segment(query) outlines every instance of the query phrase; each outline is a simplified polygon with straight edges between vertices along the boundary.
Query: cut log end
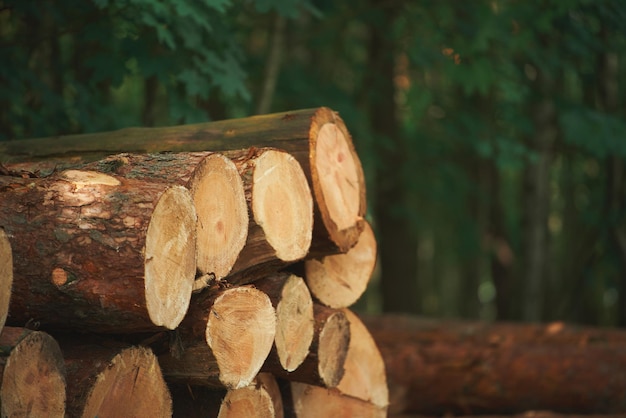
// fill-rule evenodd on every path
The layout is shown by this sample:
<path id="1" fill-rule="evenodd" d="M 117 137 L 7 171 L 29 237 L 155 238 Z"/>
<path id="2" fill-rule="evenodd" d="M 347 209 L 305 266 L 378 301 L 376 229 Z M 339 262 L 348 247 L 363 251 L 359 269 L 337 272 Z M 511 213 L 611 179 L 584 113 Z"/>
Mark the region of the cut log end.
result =
<path id="1" fill-rule="evenodd" d="M 0 398 L 1 416 L 6 417 L 63 417 L 65 413 L 66 391 L 65 370 L 61 351 L 56 341 L 48 334 L 35 331 L 31 332 L 27 331 L 27 335 L 13 347 L 4 365 L 4 370 L 0 387 Z M 23 332 L 18 328 L 14 328 L 10 331 Z M 4 341 L 5 334 L 0 339 Z M 8 326 L 5 331 L 9 330 Z"/>
<path id="2" fill-rule="evenodd" d="M 276 350 L 282 367 L 289 372 L 293 371 L 303 362 L 306 357 L 314 335 L 314 323 L 313 302 L 309 291 L 303 279 L 292 274 L 287 280 L 282 289 L 282 298 L 276 307 L 277 325 L 277 331 L 275 340 Z"/>
<path id="3" fill-rule="evenodd" d="M 242 388 L 228 391 L 221 404 L 218 416 L 218 418 L 232 418 L 247 417 L 270 418 L 276 418 L 276 413 L 274 409 L 274 404 L 269 392 L 261 385 L 249 386 Z"/>
<path id="4" fill-rule="evenodd" d="M 327 317 L 319 334 L 318 351 L 318 373 L 323 385 L 327 387 L 334 387 L 338 385 L 344 375 L 344 366 L 351 337 L 350 323 L 345 314 L 341 311 L 335 311 Z"/>
<path id="5" fill-rule="evenodd" d="M 387 417 L 387 409 L 359 399 L 344 395 L 335 389 L 330 389 L 297 382 L 291 382 L 290 387 L 292 401 L 292 405 L 289 405 L 293 413 L 292 415 L 298 418 L 319 417 L 348 418 L 354 417 L 365 418 L 382 418 Z"/>
<path id="6" fill-rule="evenodd" d="M 0 333 L 6 321 L 10 302 L 13 279 L 13 259 L 11 247 L 9 240 L 4 230 L 0 227 Z"/>
<path id="7" fill-rule="evenodd" d="M 142 416 L 159 417 L 172 417 L 172 402 L 169 390 L 163 378 L 156 358 L 150 350 L 142 347 L 132 347 L 123 350 L 113 358 L 105 369 L 96 377 L 95 384 L 90 389 L 80 416 L 85 417 L 109 417 L 114 418 L 123 416 L 136 417 Z"/>
<path id="8" fill-rule="evenodd" d="M 365 222 L 363 230 L 356 245 L 345 254 L 330 255 L 319 259 L 310 259 L 305 262 L 305 278 L 312 294 L 320 303 L 333 308 L 342 308 L 350 306 L 358 300 L 366 289 L 372 275 L 376 262 L 376 256 L 377 247 L 375 235 L 369 223 Z"/>
<path id="9" fill-rule="evenodd" d="M 255 222 L 262 228 L 268 243 L 275 250 L 277 258 L 284 261 L 293 261 L 301 259 L 307 254 L 312 240 L 313 216 L 313 199 L 304 173 L 298 162 L 288 153 L 275 150 L 264 151 L 257 159 L 253 177 L 252 210 Z"/>
<path id="10" fill-rule="evenodd" d="M 216 359 L 220 374 L 220 380 L 225 387 L 235 389 L 244 387 L 250 384 L 259 371 L 270 351 L 274 341 L 276 330 L 276 317 L 275 310 L 268 296 L 259 290 L 249 287 L 237 287 L 226 290 L 216 298 L 211 308 L 206 328 L 206 341 Z"/>
<path id="11" fill-rule="evenodd" d="M 190 182 L 189 187 L 193 196 L 198 218 L 198 231 L 197 262 L 198 268 L 203 274 L 212 273 L 219 279 L 225 276 L 229 273 L 246 241 L 249 219 L 243 183 L 236 166 L 230 159 L 220 154 L 211 154 L 202 161 Z"/>
<path id="12" fill-rule="evenodd" d="M 155 208 L 147 231 L 145 255 L 145 285 L 146 305 L 150 318 L 155 325 L 175 329 L 182 320 L 189 306 L 196 269 L 196 214 L 192 199 L 187 189 L 181 186 L 174 186 L 167 189 L 161 196 Z"/>

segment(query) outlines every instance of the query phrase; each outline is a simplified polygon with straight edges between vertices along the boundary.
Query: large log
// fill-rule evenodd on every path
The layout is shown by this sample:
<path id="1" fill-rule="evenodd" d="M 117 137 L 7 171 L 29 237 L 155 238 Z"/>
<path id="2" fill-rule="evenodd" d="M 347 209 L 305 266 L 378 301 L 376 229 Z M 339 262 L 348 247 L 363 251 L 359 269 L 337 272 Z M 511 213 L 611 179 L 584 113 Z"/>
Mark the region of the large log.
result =
<path id="1" fill-rule="evenodd" d="M 436 321 L 396 315 L 369 318 L 365 321 L 377 342 L 385 359 L 391 396 L 391 413 L 452 414 L 504 414 L 521 413 L 530 409 L 569 413 L 626 413 L 626 330 L 571 326 L 562 323 L 538 324 L 487 323 L 466 321 Z"/>
<path id="2" fill-rule="evenodd" d="M 114 176 L 92 171 L 68 170 L 43 178 L 0 177 L 0 226 L 4 228 L 12 247 L 14 272 L 12 295 L 7 323 L 22 326 L 28 323 L 39 324 L 42 328 L 57 327 L 120 333 L 175 328 L 183 318 L 189 304 L 196 268 L 195 258 L 196 218 L 194 206 L 188 190 L 183 187 Z"/>
<path id="3" fill-rule="evenodd" d="M 133 179 L 185 186 L 190 190 L 197 216 L 197 267 L 200 273 L 209 275 L 220 280 L 230 272 L 242 249 L 246 242 L 249 221 L 243 182 L 235 165 L 229 158 L 219 153 L 207 152 L 186 152 L 182 153 L 139 154 L 118 154 L 81 167 L 85 170 L 92 170 Z"/>
<path id="4" fill-rule="evenodd" d="M 40 331 L 33 331 L 22 328 L 5 327 L 0 335 L 0 417 L 40 417 L 61 418 L 65 416 L 66 389 L 65 368 L 61 351 L 57 342 L 49 335 Z"/>
<path id="5" fill-rule="evenodd" d="M 67 414 L 71 417 L 93 418 L 146 417 L 172 417 L 172 402 L 169 390 L 164 380 L 156 358 L 149 348 L 141 347 L 132 347 L 122 348 L 117 346 L 76 344 L 68 341 L 62 344 L 67 372 Z"/>
<path id="6" fill-rule="evenodd" d="M 245 284 L 278 270 L 305 257 L 309 250 L 311 244 L 313 225 L 313 199 L 305 176 L 299 163 L 289 154 L 283 151 L 265 148 L 261 149 L 254 148 L 240 152 L 228 153 L 238 168 L 243 181 L 250 218 L 247 240 L 227 279 L 230 284 Z"/>
<path id="7" fill-rule="evenodd" d="M 313 339 L 315 318 L 312 299 L 309 291 L 303 279 L 297 276 L 284 273 L 278 273 L 256 282 L 255 287 L 267 294 L 276 310 L 276 334 L 273 348 L 267 361 L 277 361 L 285 371 L 290 372 L 300 366 L 307 356 Z"/>
<path id="8" fill-rule="evenodd" d="M 284 379 L 327 387 L 333 387 L 339 384 L 344 375 L 344 366 L 348 353 L 351 336 L 350 323 L 344 312 L 315 304 L 314 309 L 315 322 L 313 339 L 308 354 L 300 366 L 290 373 L 270 356 L 264 365 L 263 370 Z"/>
<path id="9" fill-rule="evenodd" d="M 171 382 L 231 389 L 235 389 L 248 386 L 260 370 L 271 349 L 275 337 L 276 327 L 275 311 L 268 296 L 259 290 L 251 287 L 241 286 L 214 292 L 209 289 L 195 296 L 188 313 L 179 328 L 179 347 L 175 346 L 158 357 L 166 379 Z"/>
<path id="10" fill-rule="evenodd" d="M 363 294 L 372 275 L 376 264 L 377 252 L 376 238 L 370 224 L 365 221 L 363 230 L 356 245 L 344 254 L 329 255 L 316 258 L 309 258 L 304 263 L 305 279 L 313 296 L 321 303 L 332 308 L 345 308 L 355 303 Z"/>
<path id="11" fill-rule="evenodd" d="M 1 332 L 5 324 L 10 304 L 10 300 L 12 291 L 13 275 L 13 257 L 10 242 L 4 229 L 0 227 L 0 332 Z"/>
<path id="12" fill-rule="evenodd" d="M 312 251 L 328 252 L 330 248 L 344 253 L 355 244 L 362 229 L 362 219 L 366 210 L 365 185 L 363 171 L 350 135 L 344 123 L 337 113 L 325 107 L 191 125 L 159 128 L 128 128 L 113 132 L 0 142 L 0 161 L 28 161 L 58 157 L 69 158 L 73 156 L 96 159 L 105 155 L 123 152 L 146 153 L 169 151 L 221 151 L 266 146 L 283 149 L 293 154 L 303 167 L 314 194 L 316 203 L 313 246 Z"/>

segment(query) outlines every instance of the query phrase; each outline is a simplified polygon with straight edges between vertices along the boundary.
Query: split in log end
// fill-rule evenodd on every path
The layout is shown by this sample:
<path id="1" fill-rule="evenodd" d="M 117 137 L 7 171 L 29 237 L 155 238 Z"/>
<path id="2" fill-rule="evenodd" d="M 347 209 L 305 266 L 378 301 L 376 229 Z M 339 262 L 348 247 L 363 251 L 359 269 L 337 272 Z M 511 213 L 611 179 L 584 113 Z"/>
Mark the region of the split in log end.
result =
<path id="1" fill-rule="evenodd" d="M 213 274 L 217 279 L 221 279 L 229 273 L 246 242 L 249 221 L 243 183 L 236 166 L 230 159 L 221 154 L 214 153 L 206 157 L 199 165 L 190 181 L 189 185 L 194 201 L 198 217 L 198 231 L 197 262 L 198 270 L 203 274 Z"/>
<path id="2" fill-rule="evenodd" d="M 8 314 L 13 280 L 13 259 L 11 247 L 9 240 L 4 230 L 0 227 L 0 332 L 1 332 L 5 323 Z"/>
<path id="3" fill-rule="evenodd" d="M 196 270 L 196 213 L 189 191 L 181 186 L 174 186 L 165 190 L 159 199 L 151 218 L 146 237 L 145 260 L 145 285 L 146 305 L 151 320 L 155 325 L 175 329 L 182 320 L 189 306 Z"/>

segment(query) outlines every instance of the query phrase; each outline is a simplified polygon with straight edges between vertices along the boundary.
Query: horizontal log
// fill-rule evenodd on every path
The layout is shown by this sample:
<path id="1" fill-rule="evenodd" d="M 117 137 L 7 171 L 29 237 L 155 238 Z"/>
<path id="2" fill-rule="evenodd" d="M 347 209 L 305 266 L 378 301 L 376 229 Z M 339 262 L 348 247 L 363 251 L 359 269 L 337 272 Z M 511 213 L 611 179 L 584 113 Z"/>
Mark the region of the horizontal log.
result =
<path id="1" fill-rule="evenodd" d="M 13 276 L 13 256 L 10 242 L 6 233 L 2 227 L 0 227 L 0 332 L 1 332 L 6 321 L 10 304 L 10 300 L 12 292 Z"/>
<path id="2" fill-rule="evenodd" d="M 362 219 L 366 211 L 365 182 L 361 164 L 346 126 L 337 113 L 325 107 L 191 125 L 157 128 L 127 128 L 111 132 L 0 142 L 0 162 L 31 161 L 41 159 L 81 157 L 81 161 L 101 158 L 107 155 L 123 152 L 142 153 L 197 151 L 222 151 L 267 146 L 285 150 L 293 155 L 303 167 L 315 198 L 315 226 L 312 252 L 345 252 L 355 244 L 362 229 Z"/>
<path id="3" fill-rule="evenodd" d="M 196 214 L 189 191 L 183 187 L 116 176 L 92 171 L 68 170 L 43 178 L 0 177 L 0 224 L 4 229 L 12 246 L 13 282 L 8 323 L 12 325 L 38 324 L 44 329 L 55 327 L 78 330 L 123 333 L 175 328 L 183 318 L 189 304 L 195 273 Z"/>
<path id="4" fill-rule="evenodd" d="M 65 416 L 66 389 L 65 368 L 61 351 L 57 342 L 52 336 L 40 331 L 34 331 L 22 328 L 5 327 L 0 334 L 0 417 L 42 417 L 61 418 Z"/>
<path id="5" fill-rule="evenodd" d="M 385 361 L 392 403 L 389 413 L 452 414 L 507 414 L 522 413 L 530 409 L 569 413 L 599 414 L 626 413 L 626 355 L 626 330 L 571 326 L 560 322 L 545 324 L 488 323 L 464 321 L 435 321 L 397 315 L 366 318 L 367 324 L 379 347 Z"/>

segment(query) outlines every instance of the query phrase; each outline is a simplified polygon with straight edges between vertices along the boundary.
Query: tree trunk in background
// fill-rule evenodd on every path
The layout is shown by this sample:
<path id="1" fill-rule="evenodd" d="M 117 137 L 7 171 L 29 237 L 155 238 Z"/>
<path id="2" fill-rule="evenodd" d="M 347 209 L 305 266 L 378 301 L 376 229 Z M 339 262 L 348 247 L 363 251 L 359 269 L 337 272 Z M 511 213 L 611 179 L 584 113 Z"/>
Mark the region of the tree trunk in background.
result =
<path id="1" fill-rule="evenodd" d="M 541 321 L 543 314 L 544 290 L 543 285 L 546 278 L 546 266 L 549 250 L 547 225 L 550 207 L 550 173 L 552 161 L 553 147 L 557 133 L 555 122 L 555 106 L 551 93 L 553 89 L 553 81 L 550 74 L 542 68 L 536 68 L 537 74 L 534 83 L 536 99 L 531 105 L 530 112 L 534 128 L 534 135 L 528 139 L 528 146 L 534 155 L 530 157 L 524 175 L 524 225 L 523 232 L 524 236 L 521 283 L 525 286 L 522 295 L 523 300 L 522 319 L 529 321 Z"/>
<path id="2" fill-rule="evenodd" d="M 153 127 L 156 123 L 156 110 L 158 87 L 159 85 L 158 78 L 154 75 L 147 77 L 144 81 L 144 100 L 142 114 L 142 125 L 148 127 Z"/>
<path id="3" fill-rule="evenodd" d="M 368 31 L 370 35 L 368 49 L 369 71 L 367 81 L 363 87 L 369 89 L 368 98 L 369 117 L 373 133 L 376 137 L 375 149 L 379 160 L 375 181 L 375 206 L 376 225 L 382 273 L 382 292 L 383 310 L 387 312 L 420 312 L 417 285 L 417 237 L 409 218 L 411 215 L 407 209 L 407 188 L 408 148 L 398 129 L 394 79 L 395 62 L 394 41 L 391 36 L 396 13 L 393 5 L 373 0 L 369 3 L 378 16 L 371 16 Z"/>

